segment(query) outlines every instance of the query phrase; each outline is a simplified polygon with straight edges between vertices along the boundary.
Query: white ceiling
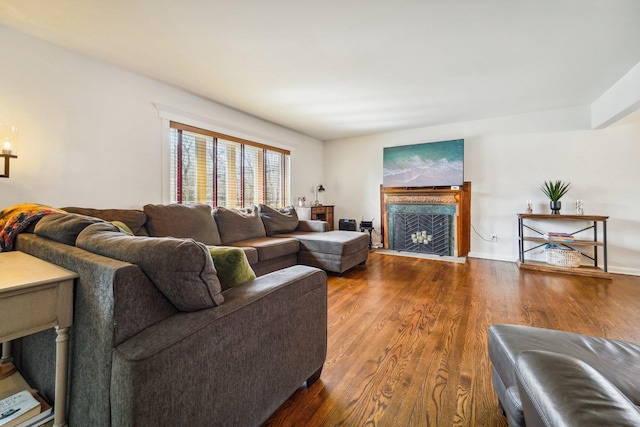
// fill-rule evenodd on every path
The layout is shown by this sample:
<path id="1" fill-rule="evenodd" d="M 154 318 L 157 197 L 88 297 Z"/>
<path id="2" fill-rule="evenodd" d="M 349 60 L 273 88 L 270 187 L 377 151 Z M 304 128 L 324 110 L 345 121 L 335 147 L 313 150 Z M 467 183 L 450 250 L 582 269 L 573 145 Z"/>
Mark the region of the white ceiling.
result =
<path id="1" fill-rule="evenodd" d="M 499 116 L 590 104 L 640 61 L 640 1 L 634 0 L 269 0 L 0 0 L 0 24 L 181 88 L 198 95 L 323 140 Z"/>

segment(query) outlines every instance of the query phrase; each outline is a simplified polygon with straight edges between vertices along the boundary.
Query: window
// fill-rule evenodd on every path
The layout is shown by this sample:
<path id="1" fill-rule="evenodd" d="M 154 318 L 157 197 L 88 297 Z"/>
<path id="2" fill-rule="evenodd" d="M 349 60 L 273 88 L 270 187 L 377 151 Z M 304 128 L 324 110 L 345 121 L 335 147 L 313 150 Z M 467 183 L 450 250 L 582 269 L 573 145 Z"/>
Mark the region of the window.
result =
<path id="1" fill-rule="evenodd" d="M 243 208 L 259 204 L 264 204 L 274 207 L 282 207 L 290 204 L 290 152 L 285 150 L 177 123 L 171 121 L 170 126 L 170 187 L 172 203 L 189 204 L 201 203 L 229 208 Z"/>

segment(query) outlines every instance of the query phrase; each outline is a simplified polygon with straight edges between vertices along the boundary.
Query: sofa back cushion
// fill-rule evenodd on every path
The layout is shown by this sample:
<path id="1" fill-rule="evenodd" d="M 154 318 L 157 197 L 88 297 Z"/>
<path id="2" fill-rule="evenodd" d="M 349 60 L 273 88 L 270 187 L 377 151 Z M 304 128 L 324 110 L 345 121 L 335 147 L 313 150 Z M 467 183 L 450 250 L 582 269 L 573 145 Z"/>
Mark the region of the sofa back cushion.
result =
<path id="1" fill-rule="evenodd" d="M 149 204 L 142 207 L 147 217 L 147 228 L 150 236 L 157 237 L 164 237 L 169 236 L 179 238 L 190 238 L 207 245 L 221 245 L 220 235 L 216 223 L 213 219 L 210 206 L 205 204 L 199 204 L 191 206 L 178 204 L 162 205 L 155 205 Z"/>
<path id="2" fill-rule="evenodd" d="M 69 245 L 74 246 L 78 236 L 87 226 L 104 221 L 94 217 L 70 213 L 53 213 L 43 217 L 36 225 L 34 231 L 36 235 Z"/>
<path id="3" fill-rule="evenodd" d="M 158 238 L 154 237 L 130 236 L 111 223 L 96 223 L 85 228 L 77 238 L 76 245 L 88 251 L 135 264 L 139 267 L 174 306 L 181 311 L 194 311 L 219 305 L 224 301 L 221 286 L 212 259 L 206 246 L 192 239 L 181 239 L 169 237 Z"/>
<path id="4" fill-rule="evenodd" d="M 298 217 L 294 207 L 290 206 L 279 209 L 275 209 L 260 203 L 259 208 L 260 216 L 264 224 L 268 236 L 272 236 L 277 234 L 288 233 L 295 231 L 298 225 Z"/>
<path id="5" fill-rule="evenodd" d="M 266 231 L 257 207 L 253 207 L 245 210 L 227 209 L 223 207 L 218 207 L 213 211 L 213 215 L 217 224 L 222 242 L 222 244 L 227 244 L 245 240 L 266 237 Z"/>
<path id="6" fill-rule="evenodd" d="M 99 218 L 109 222 L 118 221 L 125 223 L 135 235 L 148 235 L 145 225 L 147 220 L 145 213 L 143 211 L 135 209 L 100 209 L 73 207 L 65 207 L 63 210 L 70 213 L 74 213 Z"/>

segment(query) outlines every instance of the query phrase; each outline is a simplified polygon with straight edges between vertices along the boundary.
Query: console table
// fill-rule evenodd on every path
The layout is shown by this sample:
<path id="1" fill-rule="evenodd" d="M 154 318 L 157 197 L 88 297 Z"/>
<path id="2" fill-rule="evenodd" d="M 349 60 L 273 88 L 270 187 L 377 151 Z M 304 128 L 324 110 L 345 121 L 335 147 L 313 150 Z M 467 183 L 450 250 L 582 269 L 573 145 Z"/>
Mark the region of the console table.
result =
<path id="1" fill-rule="evenodd" d="M 607 224 L 608 216 L 580 215 L 529 214 L 518 214 L 519 259 L 517 263 L 519 268 L 540 271 L 557 272 L 610 279 L 611 277 L 607 270 Z M 593 266 L 582 265 L 575 268 L 555 266 L 546 263 L 533 261 L 525 259 L 525 254 L 548 244 L 553 244 L 576 250 L 583 256 L 593 261 Z M 574 222 L 584 222 L 592 224 L 578 230 L 568 233 L 574 235 L 582 232 L 593 231 L 592 238 L 586 239 L 577 238 L 572 241 L 562 241 L 545 238 L 544 233 L 525 223 L 525 221 L 545 221 L 569 223 Z M 593 247 L 593 255 L 582 252 L 579 248 Z M 603 255 L 602 260 L 602 267 L 599 266 L 598 248 L 602 248 Z M 598 236 L 598 223 L 601 223 L 602 231 L 602 240 Z M 534 236 L 525 236 L 525 229 L 533 231 Z M 525 242 L 532 242 L 535 246 L 525 249 Z"/>
<path id="2" fill-rule="evenodd" d="M 2 363 L 11 361 L 10 344 L 12 340 L 55 327 L 57 335 L 56 340 L 56 361 L 54 415 L 54 427 L 66 426 L 66 400 L 69 336 L 68 331 L 72 323 L 73 313 L 73 283 L 78 274 L 22 252 L 14 251 L 0 253 L 0 340 L 3 344 Z"/>

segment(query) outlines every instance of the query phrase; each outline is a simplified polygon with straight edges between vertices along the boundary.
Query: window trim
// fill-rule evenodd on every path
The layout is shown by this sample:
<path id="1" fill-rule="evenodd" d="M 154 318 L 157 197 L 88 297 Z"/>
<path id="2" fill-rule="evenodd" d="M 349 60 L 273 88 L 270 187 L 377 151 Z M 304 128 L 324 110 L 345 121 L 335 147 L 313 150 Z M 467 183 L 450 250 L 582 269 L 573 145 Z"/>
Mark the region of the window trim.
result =
<path id="1" fill-rule="evenodd" d="M 218 138 L 256 147 L 262 149 L 279 152 L 282 154 L 291 155 L 291 151 L 277 147 L 259 143 L 252 141 L 213 131 L 193 126 L 187 125 L 171 120 L 170 123 L 170 128 L 203 134 L 214 138 Z"/>

